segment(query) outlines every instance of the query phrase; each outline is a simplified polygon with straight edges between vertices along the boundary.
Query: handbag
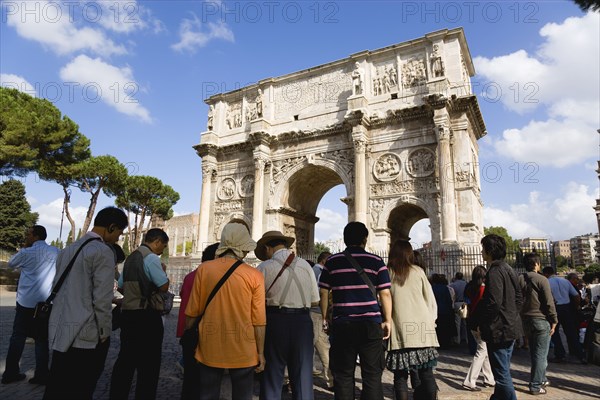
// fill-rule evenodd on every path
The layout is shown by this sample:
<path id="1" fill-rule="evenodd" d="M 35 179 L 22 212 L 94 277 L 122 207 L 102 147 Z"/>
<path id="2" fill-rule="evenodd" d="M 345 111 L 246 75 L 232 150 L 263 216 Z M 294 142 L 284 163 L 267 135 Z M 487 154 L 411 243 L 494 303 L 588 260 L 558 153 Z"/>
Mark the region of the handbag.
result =
<path id="1" fill-rule="evenodd" d="M 199 395 L 197 363 L 194 356 L 200 338 L 199 331 L 199 324 L 208 306 L 221 287 L 238 266 L 242 264 L 241 259 L 234 263 L 216 285 L 213 289 L 208 298 L 204 309 L 204 313 L 196 318 L 192 327 L 185 330 L 180 340 L 180 344 L 182 347 L 182 351 L 184 367 L 184 374 L 181 400 L 197 399 Z"/>
<path id="2" fill-rule="evenodd" d="M 94 240 L 100 240 L 100 238 L 91 238 L 87 240 L 79 247 L 62 274 L 58 281 L 52 290 L 50 296 L 45 301 L 37 303 L 34 309 L 31 337 L 37 340 L 48 340 L 48 332 L 50 315 L 52 310 L 52 302 L 72 268 L 77 257 L 85 245 Z"/>
<path id="3" fill-rule="evenodd" d="M 156 291 L 151 294 L 148 300 L 149 307 L 154 310 L 158 311 L 163 315 L 169 314 L 173 307 L 173 302 L 175 295 L 170 292 L 162 292 Z"/>
<path id="4" fill-rule="evenodd" d="M 462 303 L 462 305 L 456 310 L 456 314 L 462 319 L 466 319 L 468 316 L 468 308 L 466 303 Z"/>

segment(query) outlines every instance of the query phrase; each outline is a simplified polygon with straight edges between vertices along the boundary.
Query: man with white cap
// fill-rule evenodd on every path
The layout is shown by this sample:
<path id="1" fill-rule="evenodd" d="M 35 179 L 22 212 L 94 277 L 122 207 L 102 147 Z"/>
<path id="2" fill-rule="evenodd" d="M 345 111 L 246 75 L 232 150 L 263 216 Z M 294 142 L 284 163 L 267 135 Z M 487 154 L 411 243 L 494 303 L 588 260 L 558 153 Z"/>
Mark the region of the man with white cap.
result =
<path id="1" fill-rule="evenodd" d="M 306 261 L 298 257 L 289 249 L 295 239 L 284 235 L 278 231 L 269 231 L 264 234 L 257 244 L 255 254 L 262 262 L 257 269 L 264 274 L 266 287 L 267 323 L 265 346 L 266 367 L 261 381 L 260 400 L 280 399 L 285 367 L 287 366 L 292 389 L 292 399 L 297 400 L 310 400 L 314 399 L 313 382 L 313 330 L 309 307 L 318 303 L 319 295 L 313 270 Z"/>
<path id="2" fill-rule="evenodd" d="M 232 384 L 232 395 L 233 399 L 252 400 L 254 371 L 261 372 L 265 366 L 264 348 L 266 319 L 265 310 L 265 292 L 263 275 L 248 264 L 240 263 L 247 253 L 255 249 L 256 245 L 245 226 L 239 223 L 229 223 L 223 228 L 220 244 L 216 252 L 217 259 L 202 263 L 198 268 L 189 301 L 186 310 L 186 329 L 191 328 L 198 317 L 202 316 L 199 325 L 200 340 L 196 349 L 195 358 L 199 362 L 198 368 L 201 399 L 220 399 L 221 380 L 225 369 L 228 369 Z M 208 297 L 218 283 L 230 269 L 234 270 L 215 295 L 210 304 L 206 306 Z M 237 268 L 232 267 L 237 263 Z"/>

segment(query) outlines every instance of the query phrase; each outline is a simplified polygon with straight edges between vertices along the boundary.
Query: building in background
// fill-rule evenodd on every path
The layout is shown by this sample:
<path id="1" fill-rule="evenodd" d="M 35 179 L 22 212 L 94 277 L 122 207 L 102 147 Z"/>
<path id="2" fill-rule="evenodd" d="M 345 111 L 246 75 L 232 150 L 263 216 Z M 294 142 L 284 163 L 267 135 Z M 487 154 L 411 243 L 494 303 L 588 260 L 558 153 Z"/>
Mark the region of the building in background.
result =
<path id="1" fill-rule="evenodd" d="M 552 242 L 553 251 L 555 257 L 560 256 L 568 259 L 571 257 L 570 242 L 569 240 L 559 240 L 561 241 L 556 241 Z"/>
<path id="2" fill-rule="evenodd" d="M 570 246 L 572 261 L 574 267 L 583 266 L 587 266 L 595 262 L 597 254 L 596 249 L 596 243 L 599 239 L 599 235 L 590 234 L 585 235 L 581 235 L 570 239 Z"/>
<path id="3" fill-rule="evenodd" d="M 160 226 L 167 234 L 169 237 L 169 253 L 171 257 L 190 255 L 196 244 L 196 235 L 198 228 L 199 217 L 197 213 L 175 216 L 164 222 L 164 226 Z"/>
<path id="4" fill-rule="evenodd" d="M 523 252 L 528 252 L 536 250 L 536 251 L 541 250 L 546 251 L 548 248 L 548 238 L 525 238 L 519 240 L 519 245 Z"/>

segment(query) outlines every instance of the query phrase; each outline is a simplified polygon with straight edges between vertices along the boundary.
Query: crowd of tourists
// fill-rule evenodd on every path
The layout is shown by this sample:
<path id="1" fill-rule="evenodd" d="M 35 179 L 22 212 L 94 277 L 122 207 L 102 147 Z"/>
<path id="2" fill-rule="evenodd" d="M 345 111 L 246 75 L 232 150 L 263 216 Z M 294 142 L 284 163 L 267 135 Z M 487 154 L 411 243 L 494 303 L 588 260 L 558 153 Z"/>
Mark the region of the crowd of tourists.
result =
<path id="1" fill-rule="evenodd" d="M 481 385 L 493 388 L 492 399 L 517 399 L 509 368 L 514 346 L 529 346 L 531 358 L 529 394 L 545 394 L 551 384 L 545 376 L 550 345 L 554 346 L 554 362 L 565 362 L 566 355 L 587 363 L 600 321 L 593 300 L 598 301 L 575 274 L 559 279 L 552 268 L 541 271 L 541 259 L 534 252 L 523 257 L 527 272 L 519 275 L 505 262 L 506 244 L 502 236 L 488 235 L 481 240 L 484 265 L 475 267 L 468 283 L 460 271 L 449 284 L 446 277 L 438 274 L 428 277 L 421 258 L 406 239 L 393 242 L 387 261 L 365 250 L 369 232 L 363 222 L 348 222 L 343 232 L 346 249 L 338 254 L 321 253 L 314 264 L 297 256 L 292 250 L 295 239 L 278 231 L 266 232 L 254 242 L 244 221 L 234 220 L 224 226 L 219 242 L 204 248 L 201 265 L 185 277 L 181 289 L 177 335 L 180 339 L 184 374 L 181 399 L 220 399 L 221 380 L 226 372 L 230 376 L 233 400 L 251 400 L 258 379 L 260 400 L 281 399 L 283 386 L 289 385 L 294 400 L 314 399 L 314 374 L 321 374 L 337 400 L 355 399 L 355 369 L 359 362 L 362 379 L 361 399 L 383 400 L 382 374 L 385 368 L 392 372 L 395 400 L 409 399 L 409 379 L 413 399 L 437 399 L 438 389 L 434 373 L 438 358 L 438 349 L 468 342 L 474 358 L 461 386 L 468 391 L 480 391 L 479 374 L 483 375 Z M 112 206 L 97 213 L 92 230 L 61 251 L 46 244 L 46 229 L 37 225 L 28 230 L 24 247 L 9 260 L 9 267 L 21 268 L 15 318 L 2 383 L 8 384 L 26 379 L 18 366 L 27 336 L 35 338 L 36 370 L 29 383 L 45 385 L 44 400 L 91 399 L 104 368 L 112 329 L 120 328 L 120 350 L 111 374 L 110 399 L 128 399 L 136 373 L 135 399 L 155 399 L 160 376 L 164 325 L 161 316 L 169 306 L 167 266 L 159 260 L 170 239 L 162 229 L 147 230 L 142 245 L 126 257 L 116 243 L 128 224 L 125 212 Z M 46 334 L 40 333 L 37 312 L 39 304 L 53 303 Z M 256 268 L 243 261 L 251 251 L 261 262 Z M 322 371 L 316 371 L 313 364 L 315 354 L 321 359 Z M 559 330 L 561 326 L 567 339 L 567 349 L 562 342 Z M 124 261 L 121 275 L 115 266 Z"/>

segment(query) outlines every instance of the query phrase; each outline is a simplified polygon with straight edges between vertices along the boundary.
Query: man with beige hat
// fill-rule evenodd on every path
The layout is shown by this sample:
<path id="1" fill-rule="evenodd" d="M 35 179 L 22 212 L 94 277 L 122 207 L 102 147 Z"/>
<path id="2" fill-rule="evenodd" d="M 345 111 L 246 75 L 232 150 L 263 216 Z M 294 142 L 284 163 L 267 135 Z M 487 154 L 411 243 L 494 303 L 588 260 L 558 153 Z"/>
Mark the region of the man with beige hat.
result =
<path id="1" fill-rule="evenodd" d="M 297 400 L 310 400 L 314 399 L 313 382 L 313 330 L 309 307 L 318 303 L 319 295 L 313 271 L 308 262 L 298 257 L 289 249 L 295 239 L 284 235 L 278 231 L 270 231 L 265 233 L 257 243 L 255 254 L 262 262 L 257 268 L 265 276 L 267 321 L 265 348 L 266 367 L 261 381 L 260 400 L 280 399 L 284 378 L 284 371 L 287 366 L 292 389 L 292 399 Z"/>
<path id="2" fill-rule="evenodd" d="M 200 340 L 196 348 L 195 357 L 198 362 L 198 375 L 200 390 L 203 399 L 220 399 L 221 381 L 224 371 L 228 369 L 232 384 L 233 399 L 252 400 L 254 372 L 260 372 L 265 368 L 264 347 L 266 318 L 265 313 L 265 296 L 264 279 L 261 273 L 249 265 L 241 262 L 248 252 L 254 250 L 256 244 L 250 236 L 247 227 L 239 223 L 229 222 L 223 229 L 220 244 L 216 252 L 216 259 L 202 263 L 198 268 L 189 301 L 186 310 L 186 329 L 192 328 L 200 316 L 199 329 Z M 226 274 L 230 274 L 218 291 L 207 306 L 209 295 Z"/>

